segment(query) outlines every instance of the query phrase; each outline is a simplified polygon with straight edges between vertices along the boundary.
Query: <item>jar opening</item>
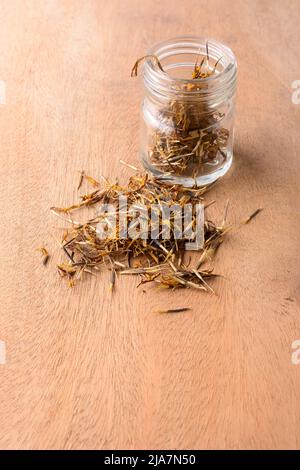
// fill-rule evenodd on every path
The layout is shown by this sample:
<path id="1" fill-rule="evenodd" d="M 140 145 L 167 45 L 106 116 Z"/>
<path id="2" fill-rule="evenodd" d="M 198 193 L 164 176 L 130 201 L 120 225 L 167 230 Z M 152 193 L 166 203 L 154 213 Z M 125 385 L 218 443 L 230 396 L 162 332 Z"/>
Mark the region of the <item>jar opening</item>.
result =
<path id="1" fill-rule="evenodd" d="M 147 53 L 150 55 L 155 55 L 159 60 L 164 71 L 163 73 L 154 61 L 149 58 L 145 61 L 144 68 L 144 82 L 146 87 L 155 94 L 162 96 L 171 95 L 175 93 L 184 97 L 206 96 L 212 93 L 219 93 L 234 92 L 236 79 L 236 70 L 237 66 L 235 57 L 231 49 L 223 44 L 213 40 L 204 38 L 188 37 L 179 37 L 156 45 Z M 197 78 L 193 78 L 193 73 L 196 65 L 200 66 L 201 72 Z M 189 84 L 193 84 L 193 88 L 189 88 Z"/>

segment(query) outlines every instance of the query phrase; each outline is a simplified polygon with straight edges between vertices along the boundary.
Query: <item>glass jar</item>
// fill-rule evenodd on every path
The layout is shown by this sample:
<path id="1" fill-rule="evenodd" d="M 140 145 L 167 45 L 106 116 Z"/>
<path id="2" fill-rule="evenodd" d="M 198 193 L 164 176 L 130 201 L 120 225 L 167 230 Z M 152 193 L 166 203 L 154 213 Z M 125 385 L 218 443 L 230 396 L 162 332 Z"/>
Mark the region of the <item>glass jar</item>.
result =
<path id="1" fill-rule="evenodd" d="M 179 37 L 156 45 L 148 52 L 143 65 L 144 96 L 141 115 L 141 140 L 140 154 L 144 167 L 156 177 L 166 182 L 191 186 L 201 186 L 209 184 L 225 174 L 231 166 L 233 154 L 233 132 L 237 66 L 235 56 L 229 48 L 219 42 L 196 37 Z"/>

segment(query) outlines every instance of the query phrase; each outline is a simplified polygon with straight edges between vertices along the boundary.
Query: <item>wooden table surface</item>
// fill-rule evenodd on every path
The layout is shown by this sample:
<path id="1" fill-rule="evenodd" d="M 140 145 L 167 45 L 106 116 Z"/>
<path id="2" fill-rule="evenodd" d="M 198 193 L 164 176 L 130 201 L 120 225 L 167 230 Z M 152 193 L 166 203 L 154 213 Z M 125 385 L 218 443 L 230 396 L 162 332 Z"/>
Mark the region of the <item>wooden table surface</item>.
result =
<path id="1" fill-rule="evenodd" d="M 300 78 L 300 0 L 212 0 L 208 2 L 201 0 L 109 0 L 0 0 L 0 86 L 1 216 L 0 339 L 6 350 L 6 362 L 0 365 L 0 447 L 6 449 L 115 449 L 300 448 L 300 367 L 291 362 L 293 340 L 300 339 L 300 136 L 300 106 L 292 102 L 292 82 Z M 231 233 L 218 254 L 215 269 L 225 276 L 215 282 L 216 296 L 194 292 L 157 291 L 149 286 L 144 293 L 136 287 L 139 279 L 121 277 L 112 296 L 108 289 L 109 274 L 103 271 L 97 279 L 88 277 L 73 289 L 67 288 L 57 275 L 56 265 L 62 256 L 52 234 L 65 224 L 50 213 L 49 207 L 75 201 L 79 169 L 97 177 L 103 175 L 125 181 L 132 171 L 119 163 L 120 158 L 137 165 L 139 108 L 142 92 L 141 79 L 130 79 L 130 69 L 136 59 L 155 43 L 180 34 L 209 36 L 227 43 L 235 52 L 239 65 L 235 160 L 232 170 L 212 191 L 211 198 L 218 202 L 211 209 L 213 217 L 221 219 L 226 201 L 230 200 L 229 219 L 236 224 L 259 206 L 265 209 L 251 224 Z M 193 311 L 175 315 L 157 315 L 155 309 L 183 305 L 191 306 Z M 44 244 L 53 256 L 45 269 L 36 248 Z"/>

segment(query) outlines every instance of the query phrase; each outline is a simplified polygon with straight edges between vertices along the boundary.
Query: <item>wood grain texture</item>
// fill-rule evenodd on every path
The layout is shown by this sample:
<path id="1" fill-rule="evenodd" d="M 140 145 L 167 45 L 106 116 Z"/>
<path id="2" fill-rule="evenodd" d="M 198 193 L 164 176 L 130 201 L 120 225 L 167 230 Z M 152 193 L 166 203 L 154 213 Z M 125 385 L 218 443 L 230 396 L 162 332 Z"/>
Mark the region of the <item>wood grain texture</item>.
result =
<path id="1" fill-rule="evenodd" d="M 0 0 L 0 79 L 6 82 L 6 105 L 0 105 L 1 209 L 0 339 L 6 343 L 7 363 L 0 366 L 0 447 L 6 449 L 100 449 L 300 448 L 300 367 L 291 364 L 291 343 L 300 337 L 300 136 L 300 107 L 291 102 L 291 82 L 300 78 L 300 0 L 210 0 L 125 0 L 9 0 Z M 215 269 L 226 277 L 216 282 L 216 297 L 191 292 L 158 292 L 149 287 L 145 293 L 135 287 L 138 281 L 122 277 L 113 296 L 108 293 L 108 274 L 103 272 L 98 279 L 88 278 L 72 291 L 62 284 L 54 269 L 61 255 L 51 235 L 62 224 L 48 212 L 51 205 L 61 205 L 75 199 L 78 170 L 84 169 L 95 177 L 103 175 L 125 179 L 132 172 L 119 164 L 119 158 L 137 164 L 139 105 L 142 93 L 140 81 L 129 78 L 132 63 L 154 43 L 181 34 L 206 35 L 228 43 L 238 56 L 239 68 L 235 161 L 232 171 L 213 189 L 211 198 L 218 201 L 210 214 L 221 219 L 226 201 L 230 200 L 229 220 L 238 222 L 258 207 L 266 208 L 253 223 L 229 236 L 218 256 Z M 152 313 L 156 308 L 190 305 L 193 312 L 163 316 Z M 45 270 L 35 249 L 45 243 L 53 256 Z"/>

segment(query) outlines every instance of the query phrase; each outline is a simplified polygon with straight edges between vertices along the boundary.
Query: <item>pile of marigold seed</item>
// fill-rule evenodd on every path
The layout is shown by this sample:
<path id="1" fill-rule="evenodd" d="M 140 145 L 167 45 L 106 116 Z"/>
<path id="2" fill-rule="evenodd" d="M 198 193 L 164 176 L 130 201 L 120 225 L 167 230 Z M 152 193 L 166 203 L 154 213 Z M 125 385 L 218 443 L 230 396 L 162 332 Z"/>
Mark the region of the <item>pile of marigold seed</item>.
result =
<path id="1" fill-rule="evenodd" d="M 120 195 L 127 197 L 128 207 L 132 205 L 138 207 L 141 203 L 149 208 L 154 205 L 159 208 L 170 207 L 176 204 L 182 207 L 188 203 L 194 207 L 200 203 L 204 203 L 204 195 L 208 188 L 185 188 L 177 185 L 171 186 L 149 178 L 148 174 L 138 174 L 130 177 L 127 186 L 122 186 L 117 183 L 104 182 L 103 187 L 94 179 L 82 173 L 80 185 L 85 178 L 97 188 L 90 193 L 80 196 L 80 202 L 64 208 L 52 207 L 51 211 L 67 222 L 69 226 L 64 232 L 60 243 L 66 260 L 58 265 L 59 274 L 68 281 L 70 287 L 85 273 L 93 273 L 106 266 L 112 272 L 111 279 L 111 290 L 115 285 L 116 274 L 140 275 L 140 284 L 154 282 L 161 287 L 170 288 L 194 288 L 206 291 L 212 290 L 208 283 L 215 275 L 211 268 L 204 267 L 213 257 L 229 229 L 223 224 L 218 226 L 209 220 L 205 220 L 204 231 L 204 246 L 199 251 L 199 255 L 196 265 L 191 266 L 185 248 L 186 238 L 176 239 L 174 231 L 175 218 L 170 218 L 169 231 L 169 237 L 164 240 L 162 232 L 160 238 L 152 240 L 150 230 L 147 238 L 143 237 L 133 238 L 120 238 L 118 223 L 114 235 L 105 238 L 97 236 L 97 225 L 100 221 L 105 222 L 107 215 L 102 213 L 96 215 L 82 224 L 73 220 L 73 213 L 87 206 L 94 206 L 96 210 L 98 204 L 112 204 L 117 208 Z M 134 215 L 127 213 L 127 219 L 129 224 Z M 192 221 L 196 228 L 195 214 Z M 160 217 L 158 224 L 162 222 Z"/>
<path id="2" fill-rule="evenodd" d="M 116 182 L 112 183 L 107 180 L 101 185 L 93 178 L 81 172 L 79 188 L 84 180 L 93 185 L 93 191 L 80 196 L 79 202 L 68 207 L 52 207 L 51 211 L 68 225 L 59 241 L 65 259 L 57 267 L 60 276 L 66 280 L 71 287 L 86 274 L 95 274 L 104 268 L 111 271 L 110 289 L 113 290 L 118 275 L 134 275 L 140 277 L 139 285 L 154 283 L 158 286 L 169 289 L 190 288 L 213 292 L 211 282 L 217 275 L 213 273 L 211 262 L 216 252 L 230 229 L 226 224 L 226 213 L 222 224 L 218 225 L 205 217 L 204 226 L 204 243 L 193 258 L 193 264 L 185 245 L 189 238 L 177 239 L 175 235 L 175 219 L 170 217 L 169 228 L 169 236 L 166 240 L 161 232 L 161 238 L 151 239 L 151 229 L 147 237 L 121 238 L 117 223 L 114 235 L 99 238 L 96 227 L 100 221 L 109 223 L 108 214 L 101 212 L 97 215 L 97 205 L 110 204 L 118 209 L 119 197 L 126 196 L 128 207 L 132 205 L 137 207 L 141 204 L 151 207 L 155 205 L 159 208 L 170 207 L 176 204 L 182 207 L 189 203 L 194 207 L 201 202 L 205 209 L 211 204 L 205 205 L 204 196 L 210 187 L 198 188 L 187 188 L 176 185 L 171 186 L 149 177 L 148 173 L 138 174 L 130 177 L 127 185 L 123 186 Z M 92 205 L 95 209 L 94 216 L 83 223 L 74 220 L 74 213 Z M 47 250 L 42 246 L 43 264 L 47 264 L 50 256 Z M 248 224 L 262 209 L 258 209 L 243 222 Z M 129 224 L 134 219 L 134 215 L 130 211 L 126 214 Z M 195 215 L 191 223 L 196 228 Z M 157 223 L 163 222 L 160 216 Z"/>

